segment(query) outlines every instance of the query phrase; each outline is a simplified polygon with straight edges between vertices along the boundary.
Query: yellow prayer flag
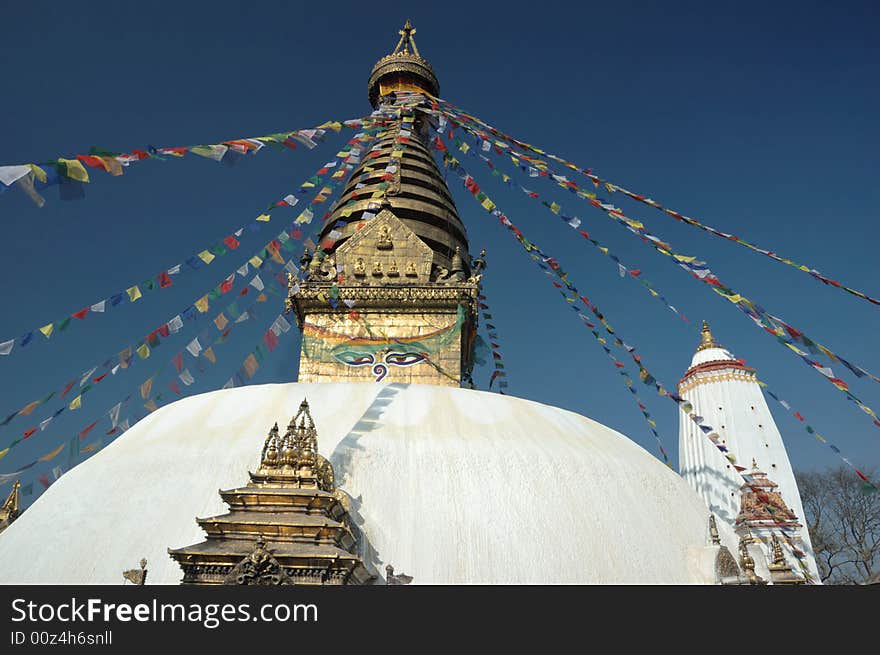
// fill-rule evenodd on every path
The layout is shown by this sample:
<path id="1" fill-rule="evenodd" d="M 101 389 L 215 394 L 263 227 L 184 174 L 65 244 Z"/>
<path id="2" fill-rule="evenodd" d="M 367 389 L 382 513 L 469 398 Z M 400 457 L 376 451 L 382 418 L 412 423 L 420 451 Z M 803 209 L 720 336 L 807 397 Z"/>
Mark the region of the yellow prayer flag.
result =
<path id="1" fill-rule="evenodd" d="M 152 377 L 148 379 L 141 385 L 140 390 L 141 396 L 145 399 L 149 397 L 152 387 L 153 379 Z"/>
<path id="2" fill-rule="evenodd" d="M 491 211 L 495 208 L 495 204 L 490 200 L 487 198 L 481 202 L 481 204 L 487 211 Z"/>
<path id="3" fill-rule="evenodd" d="M 49 324 L 44 326 L 40 328 L 40 331 L 47 337 L 45 338 L 49 338 L 54 329 L 54 325 L 55 324 L 51 323 Z"/>
<path id="4" fill-rule="evenodd" d="M 694 256 L 686 256 L 675 254 L 677 255 L 673 255 L 673 256 L 676 260 L 689 263 L 694 261 L 697 258 Z"/>
<path id="5" fill-rule="evenodd" d="M 260 214 L 256 219 L 257 221 L 266 222 L 270 221 L 271 217 L 269 214 Z"/>
<path id="6" fill-rule="evenodd" d="M 148 411 L 152 412 L 157 410 L 158 408 L 153 399 L 148 402 L 144 406 Z"/>
<path id="7" fill-rule="evenodd" d="M 558 214 L 561 209 L 561 207 L 558 203 L 554 202 L 552 202 L 550 206 L 551 211 L 555 214 Z"/>
<path id="8" fill-rule="evenodd" d="M 45 171 L 41 168 L 33 164 L 28 164 L 34 174 L 35 178 L 41 182 L 46 183 L 47 181 L 47 175 Z"/>
<path id="9" fill-rule="evenodd" d="M 73 159 L 69 159 L 59 158 L 59 162 L 63 164 L 65 168 L 67 177 L 68 177 L 81 182 L 89 182 L 89 178 L 88 173 L 80 161 Z"/>
<path id="10" fill-rule="evenodd" d="M 197 256 L 203 261 L 207 264 L 211 263 L 216 256 L 206 250 L 201 252 Z"/>
<path id="11" fill-rule="evenodd" d="M 201 298 L 195 302 L 195 306 L 200 313 L 206 313 L 209 307 L 209 303 L 207 295 Z"/>
<path id="12" fill-rule="evenodd" d="M 228 323 L 228 320 L 222 312 L 216 318 L 215 316 L 214 322 L 218 330 L 223 330 Z"/>
<path id="13" fill-rule="evenodd" d="M 54 450 L 39 458 L 38 461 L 44 462 L 52 459 L 60 453 L 64 449 L 67 444 L 63 443 Z"/>
<path id="14" fill-rule="evenodd" d="M 39 399 L 38 401 L 34 401 L 30 403 L 23 408 L 18 412 L 21 415 L 29 415 L 40 403 Z"/>
<path id="15" fill-rule="evenodd" d="M 73 399 L 69 405 L 69 410 L 73 410 L 77 409 L 81 407 L 81 401 L 82 395 L 80 394 Z"/>
<path id="16" fill-rule="evenodd" d="M 212 364 L 216 364 L 216 356 L 211 347 L 209 347 L 202 352 L 203 356 Z"/>
<path id="17" fill-rule="evenodd" d="M 254 268 L 258 268 L 262 265 L 263 261 L 260 257 L 259 257 L 255 255 L 253 257 L 248 260 L 248 261 Z"/>
<path id="18" fill-rule="evenodd" d="M 142 294 L 139 289 L 137 285 L 136 285 L 126 290 L 131 302 L 133 302 L 142 297 Z"/>
<path id="19" fill-rule="evenodd" d="M 1 459 L 9 452 L 10 448 L 8 447 L 1 451 L 0 452 L 0 459 Z"/>
<path id="20" fill-rule="evenodd" d="M 263 293 L 260 293 L 258 297 L 257 298 L 257 302 L 264 302 L 267 300 L 267 296 Z"/>

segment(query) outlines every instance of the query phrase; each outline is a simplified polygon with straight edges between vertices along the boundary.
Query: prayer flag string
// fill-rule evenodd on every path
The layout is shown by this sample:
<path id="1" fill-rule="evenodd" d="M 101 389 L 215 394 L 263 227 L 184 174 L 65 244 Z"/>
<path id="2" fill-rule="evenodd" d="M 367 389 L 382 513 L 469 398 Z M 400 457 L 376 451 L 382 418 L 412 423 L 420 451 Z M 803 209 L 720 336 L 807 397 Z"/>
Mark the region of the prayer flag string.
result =
<path id="1" fill-rule="evenodd" d="M 654 200 L 641 194 L 636 193 L 594 174 L 591 169 L 581 167 L 556 155 L 544 151 L 514 138 L 500 131 L 478 118 L 461 110 L 452 104 L 440 99 L 435 99 L 449 116 L 458 123 L 466 122 L 470 124 L 461 126 L 472 131 L 478 132 L 484 129 L 496 137 L 516 146 L 553 160 L 588 177 L 597 186 L 603 186 L 610 192 L 618 191 L 632 199 L 661 211 L 682 222 L 738 244 L 808 274 L 824 284 L 838 288 L 875 305 L 880 305 L 880 301 L 860 291 L 845 285 L 823 274 L 816 269 L 781 256 L 774 252 L 756 245 L 741 238 L 714 228 L 666 207 Z M 504 149 L 508 147 L 505 143 L 493 141 L 494 148 Z M 490 143 L 488 135 L 484 133 L 479 136 Z M 542 160 L 533 160 L 539 166 Z M 530 157 L 525 161 L 533 161 Z"/>

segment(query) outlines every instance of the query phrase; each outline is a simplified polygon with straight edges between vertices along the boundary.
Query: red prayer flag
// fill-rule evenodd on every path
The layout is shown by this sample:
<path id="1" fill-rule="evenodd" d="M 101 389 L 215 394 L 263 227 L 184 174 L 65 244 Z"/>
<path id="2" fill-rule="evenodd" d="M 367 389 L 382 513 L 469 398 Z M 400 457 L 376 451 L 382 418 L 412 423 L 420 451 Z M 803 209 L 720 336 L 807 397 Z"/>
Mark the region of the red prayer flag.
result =
<path id="1" fill-rule="evenodd" d="M 170 329 L 166 323 L 159 328 L 158 329 L 158 333 L 163 337 L 169 337 L 170 335 Z"/>
<path id="2" fill-rule="evenodd" d="M 169 384 L 169 386 L 173 392 L 179 395 L 181 394 L 181 391 L 178 384 L 176 380 L 172 380 Z"/>
<path id="3" fill-rule="evenodd" d="M 160 284 L 160 288 L 166 288 L 172 285 L 172 281 L 167 271 L 164 271 L 157 276 L 157 280 Z"/>
<path id="4" fill-rule="evenodd" d="M 95 426 L 97 424 L 98 420 L 96 420 L 82 431 L 79 433 L 79 437 L 82 441 Z"/>
<path id="5" fill-rule="evenodd" d="M 794 415 L 799 421 L 803 421 L 805 420 L 803 416 L 798 412 L 795 412 Z"/>
<path id="6" fill-rule="evenodd" d="M 82 320 L 88 312 L 90 307 L 86 307 L 72 314 L 72 317 Z"/>
<path id="7" fill-rule="evenodd" d="M 231 235 L 226 237 L 223 241 L 225 245 L 226 245 L 231 249 L 236 249 L 240 245 L 238 240 L 233 236 Z M 282 201 L 280 201 L 279 204 L 287 204 Z"/>
<path id="8" fill-rule="evenodd" d="M 278 339 L 276 335 L 269 329 L 264 335 L 263 340 L 266 344 L 270 351 L 273 351 L 278 344 Z"/>
<path id="9" fill-rule="evenodd" d="M 51 485 L 48 478 L 48 474 L 44 474 L 44 475 L 39 476 L 38 481 L 46 488 Z"/>
<path id="10" fill-rule="evenodd" d="M 177 371 L 179 374 L 182 370 L 183 366 L 183 352 L 178 352 L 172 360 Z"/>
<path id="11" fill-rule="evenodd" d="M 92 379 L 92 382 L 97 383 L 98 383 L 104 379 L 107 375 L 107 373 L 105 373 L 101 375 Z"/>
<path id="12" fill-rule="evenodd" d="M 220 286 L 221 293 L 226 293 L 230 291 L 232 287 L 234 279 L 234 275 L 235 274 L 231 275 L 222 282 Z"/>
<path id="13" fill-rule="evenodd" d="M 105 169 L 104 163 L 99 157 L 86 155 L 77 155 L 77 159 L 87 165 L 94 168 L 98 168 Z"/>
<path id="14" fill-rule="evenodd" d="M 26 439 L 33 435 L 36 431 L 36 428 L 32 428 L 24 432 L 24 439 Z"/>
<path id="15" fill-rule="evenodd" d="M 77 381 L 75 380 L 68 382 L 64 390 L 61 394 L 59 398 L 63 398 L 70 390 L 75 383 Z"/>
<path id="16" fill-rule="evenodd" d="M 245 287 L 240 291 L 239 295 L 242 296 L 246 295 L 248 293 L 249 289 L 249 287 Z"/>

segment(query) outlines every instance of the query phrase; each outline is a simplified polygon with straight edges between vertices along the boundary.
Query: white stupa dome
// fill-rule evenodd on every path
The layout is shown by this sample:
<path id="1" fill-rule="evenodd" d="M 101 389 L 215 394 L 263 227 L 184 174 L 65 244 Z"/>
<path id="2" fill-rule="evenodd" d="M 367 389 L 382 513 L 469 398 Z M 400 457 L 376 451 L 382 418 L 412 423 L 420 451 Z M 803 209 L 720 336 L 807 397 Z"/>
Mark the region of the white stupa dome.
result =
<path id="1" fill-rule="evenodd" d="M 708 510 L 704 502 L 682 478 L 623 435 L 576 413 L 512 397 L 449 387 L 389 384 L 304 384 L 290 383 L 221 390 L 183 399 L 154 412 L 100 452 L 62 476 L 0 536 L 0 584 L 122 584 L 122 570 L 134 568 L 142 557 L 147 559 L 147 584 L 178 584 L 183 574 L 166 549 L 188 546 L 204 538 L 194 519 L 226 512 L 217 490 L 242 485 L 257 466 L 265 435 L 274 422 L 287 423 L 302 399 L 307 397 L 317 427 L 319 451 L 334 464 L 337 485 L 353 498 L 351 516 L 365 536 L 364 560 L 381 578 L 388 563 L 422 583 L 714 583 L 713 558 L 708 555 Z M 722 541 L 735 551 L 736 539 L 729 527 L 721 524 Z"/>

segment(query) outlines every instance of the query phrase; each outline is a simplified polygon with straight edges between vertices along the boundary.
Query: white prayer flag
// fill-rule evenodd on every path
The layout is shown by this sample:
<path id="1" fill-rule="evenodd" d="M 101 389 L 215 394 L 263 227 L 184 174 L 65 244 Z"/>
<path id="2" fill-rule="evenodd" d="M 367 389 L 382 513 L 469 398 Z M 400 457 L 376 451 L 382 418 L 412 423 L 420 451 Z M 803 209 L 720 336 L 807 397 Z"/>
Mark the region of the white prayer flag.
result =
<path id="1" fill-rule="evenodd" d="M 106 300 L 103 300 L 98 303 L 91 305 L 90 309 L 93 312 L 100 313 L 105 311 L 105 306 Z"/>
<path id="2" fill-rule="evenodd" d="M 247 275 L 248 269 L 248 263 L 246 263 L 236 271 L 239 275 L 243 277 Z"/>
<path id="3" fill-rule="evenodd" d="M 17 165 L 15 166 L 0 166 L 0 182 L 7 186 L 11 186 L 15 182 L 32 171 L 28 165 Z"/>
<path id="4" fill-rule="evenodd" d="M 112 427 L 116 427 L 118 423 L 121 406 L 122 403 L 120 402 L 113 407 L 108 414 L 110 418 Z"/>
<path id="5" fill-rule="evenodd" d="M 175 275 L 180 273 L 180 271 L 181 265 L 179 264 L 174 266 L 167 270 L 168 275 Z"/>
<path id="6" fill-rule="evenodd" d="M 9 355 L 13 348 L 15 340 L 14 339 L 1 343 L 0 344 L 0 355 Z"/>
<path id="7" fill-rule="evenodd" d="M 193 377 L 186 367 L 179 375 L 179 377 L 183 383 L 187 386 L 192 385 L 195 381 Z"/>
<path id="8" fill-rule="evenodd" d="M 87 382 L 90 377 L 97 369 L 97 367 L 93 367 L 93 368 L 84 374 L 83 375 L 79 384 L 80 388 L 81 387 Z"/>
<path id="9" fill-rule="evenodd" d="M 181 316 L 177 315 L 168 322 L 167 325 L 171 333 L 175 333 L 179 331 L 183 326 L 183 322 Z"/>
<path id="10" fill-rule="evenodd" d="M 243 231 L 244 228 L 240 228 L 234 232 L 234 234 L 236 237 L 240 237 L 242 235 Z"/>
<path id="11" fill-rule="evenodd" d="M 202 347 L 198 340 L 197 336 L 185 347 L 194 357 L 198 357 L 199 353 L 202 351 Z"/>
<path id="12" fill-rule="evenodd" d="M 283 200 L 290 206 L 295 206 L 299 201 L 299 199 L 294 196 L 295 195 L 290 194 L 286 196 L 285 196 Z"/>
<path id="13" fill-rule="evenodd" d="M 54 416 L 53 416 L 46 419 L 45 419 L 39 423 L 39 427 L 41 431 L 45 430 L 46 426 L 53 420 Z"/>
<path id="14" fill-rule="evenodd" d="M 244 311 L 235 321 L 235 323 L 240 323 L 245 321 L 249 319 L 249 315 L 247 311 Z"/>
<path id="15" fill-rule="evenodd" d="M 299 271 L 299 270 L 293 262 L 294 261 L 288 261 L 283 268 L 293 275 L 297 275 Z"/>
<path id="16" fill-rule="evenodd" d="M 264 285 L 258 273 L 251 281 L 250 285 L 257 289 L 258 291 L 262 291 L 264 289 Z"/>

